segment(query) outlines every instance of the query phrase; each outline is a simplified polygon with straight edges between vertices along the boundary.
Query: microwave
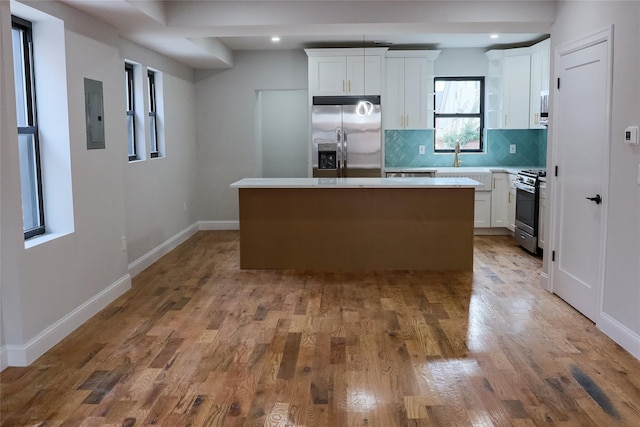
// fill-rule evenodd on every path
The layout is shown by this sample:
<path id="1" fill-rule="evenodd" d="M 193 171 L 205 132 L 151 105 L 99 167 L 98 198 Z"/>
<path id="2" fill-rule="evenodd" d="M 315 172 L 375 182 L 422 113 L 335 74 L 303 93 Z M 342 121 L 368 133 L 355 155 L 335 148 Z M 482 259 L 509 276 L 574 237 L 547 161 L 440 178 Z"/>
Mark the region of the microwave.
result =
<path id="1" fill-rule="evenodd" d="M 546 126 L 548 125 L 549 99 L 549 91 L 541 91 L 540 100 L 540 124 Z"/>

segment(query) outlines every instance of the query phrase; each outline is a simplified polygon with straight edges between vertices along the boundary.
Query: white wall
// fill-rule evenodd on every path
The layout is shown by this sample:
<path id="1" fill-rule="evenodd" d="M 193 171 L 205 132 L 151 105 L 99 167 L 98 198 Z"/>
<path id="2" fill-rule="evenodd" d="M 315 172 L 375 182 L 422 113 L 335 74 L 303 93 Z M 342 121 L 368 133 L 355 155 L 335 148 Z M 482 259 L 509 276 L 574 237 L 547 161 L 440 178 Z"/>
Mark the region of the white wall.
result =
<path id="1" fill-rule="evenodd" d="M 438 57 L 435 61 L 434 66 L 435 76 L 440 77 L 446 77 L 465 76 L 469 77 L 482 76 L 486 76 L 488 71 L 488 60 L 485 54 L 486 49 L 478 48 L 460 48 L 458 49 L 443 49 Z"/>
<path id="2" fill-rule="evenodd" d="M 303 51 L 276 51 L 274 52 L 238 52 L 235 56 L 235 64 L 233 69 L 215 73 L 204 71 L 196 72 L 196 117 L 198 148 L 197 160 L 198 182 L 197 192 L 199 200 L 198 207 L 198 218 L 202 221 L 238 221 L 238 206 L 237 191 L 229 188 L 230 183 L 242 178 L 257 176 L 259 160 L 255 133 L 256 91 L 272 89 L 307 89 L 307 57 Z"/>
<path id="3" fill-rule="evenodd" d="M 309 130 L 308 95 L 307 90 L 267 90 L 259 92 L 258 105 L 259 110 L 256 125 L 259 149 L 261 160 L 259 174 L 263 177 L 308 177 Z"/>
<path id="4" fill-rule="evenodd" d="M 157 82 L 158 110 L 164 109 L 161 123 L 164 132 L 163 157 L 151 158 L 149 151 L 148 118 L 145 112 L 146 155 L 146 161 L 127 163 L 125 176 L 126 192 L 127 252 L 132 274 L 139 272 L 138 263 L 143 269 L 166 251 L 154 255 L 150 253 L 197 222 L 196 213 L 196 179 L 195 98 L 193 79 L 193 70 L 130 42 L 122 41 L 119 46 L 122 57 L 161 72 L 161 78 Z M 143 73 L 144 112 L 148 111 L 146 68 Z"/>
<path id="5" fill-rule="evenodd" d="M 638 168 L 640 161 L 640 147 L 623 144 L 625 126 L 640 124 L 640 51 L 638 47 L 640 36 L 638 21 L 640 17 L 640 2 L 590 1 L 560 1 L 557 7 L 557 16 L 552 31 L 552 55 L 557 46 L 577 39 L 614 24 L 613 51 L 612 132 L 611 131 L 609 205 L 607 228 L 603 321 L 597 325 L 640 358 L 640 263 L 638 257 L 640 250 L 640 187 L 637 182 Z M 563 143 L 551 140 L 550 144 Z"/>
<path id="6" fill-rule="evenodd" d="M 29 363 L 131 286 L 129 263 L 195 223 L 195 109 L 193 70 L 146 50 L 121 41 L 113 29 L 57 2 L 30 3 L 36 7 L 42 6 L 50 13 L 65 21 L 64 38 L 66 61 L 66 100 L 59 105 L 68 106 L 68 139 L 70 147 L 74 227 L 71 233 L 26 249 L 23 238 L 17 154 L 17 143 L 10 42 L 10 18 L 8 2 L 0 2 L 2 49 L 0 59 L 2 82 L 2 125 L 1 167 L 2 202 L 0 214 L 2 237 L 1 246 L 2 344 L 10 363 L 19 365 Z M 123 58 L 129 58 L 151 66 L 162 73 L 165 107 L 166 157 L 129 165 L 127 159 Z M 84 77 L 103 82 L 106 149 L 86 150 L 84 100 Z M 130 243 L 125 253 L 121 249 L 121 239 L 125 235 Z M 7 81 L 8 75 L 11 93 L 6 96 Z M 183 212 L 185 201 L 188 209 Z"/>

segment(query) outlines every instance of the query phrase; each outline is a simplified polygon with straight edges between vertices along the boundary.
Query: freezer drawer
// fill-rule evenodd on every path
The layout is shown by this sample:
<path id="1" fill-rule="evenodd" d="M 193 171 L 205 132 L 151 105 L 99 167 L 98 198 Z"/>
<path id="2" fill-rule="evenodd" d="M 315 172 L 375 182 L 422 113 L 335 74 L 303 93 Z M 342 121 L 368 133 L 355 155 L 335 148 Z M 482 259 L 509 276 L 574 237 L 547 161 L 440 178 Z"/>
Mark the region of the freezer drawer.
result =
<path id="1" fill-rule="evenodd" d="M 537 238 L 531 235 L 520 228 L 515 228 L 514 238 L 515 242 L 530 252 L 536 253 L 537 249 Z"/>

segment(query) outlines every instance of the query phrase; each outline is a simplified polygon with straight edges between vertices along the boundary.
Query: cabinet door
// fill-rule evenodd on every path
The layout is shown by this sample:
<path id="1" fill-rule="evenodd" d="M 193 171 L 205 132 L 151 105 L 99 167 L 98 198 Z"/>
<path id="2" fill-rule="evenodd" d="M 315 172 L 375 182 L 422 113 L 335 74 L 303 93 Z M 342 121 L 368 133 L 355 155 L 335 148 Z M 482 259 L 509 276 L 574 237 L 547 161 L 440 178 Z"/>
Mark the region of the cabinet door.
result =
<path id="1" fill-rule="evenodd" d="M 308 62 L 309 66 L 309 80 L 311 96 L 338 96 L 347 94 L 346 63 L 346 58 L 343 56 L 329 56 L 327 57 L 310 57 Z"/>
<path id="2" fill-rule="evenodd" d="M 504 91 L 503 104 L 503 128 L 512 129 L 529 129 L 530 89 L 530 55 L 509 56 L 505 57 L 504 62 L 504 76 L 503 87 Z"/>
<path id="3" fill-rule="evenodd" d="M 432 73 L 429 69 L 429 61 L 425 58 L 404 58 L 404 125 L 405 129 L 427 129 L 433 127 L 432 123 L 433 119 L 433 97 L 428 95 L 432 90 L 433 81 L 430 78 Z"/>
<path id="4" fill-rule="evenodd" d="M 388 58 L 385 62 L 386 66 L 385 75 L 386 82 L 385 87 L 383 115 L 383 120 L 385 129 L 404 129 L 404 58 Z"/>
<path id="5" fill-rule="evenodd" d="M 507 228 L 511 231 L 515 231 L 516 204 L 516 190 L 510 188 L 508 198 L 508 217 Z"/>
<path id="6" fill-rule="evenodd" d="M 542 52 L 538 50 L 531 55 L 531 68 L 530 91 L 530 121 L 529 128 L 536 128 L 540 127 L 540 116 L 541 108 L 540 101 L 542 86 Z"/>
<path id="7" fill-rule="evenodd" d="M 491 223 L 491 192 L 487 191 L 476 191 L 475 194 L 474 217 L 474 227 L 481 228 L 490 227 Z"/>
<path id="8" fill-rule="evenodd" d="M 550 70 L 549 60 L 550 54 L 550 43 L 548 39 L 539 43 L 533 47 L 534 50 L 531 56 L 531 81 L 530 128 L 545 128 L 545 126 L 540 125 L 541 99 L 542 92 L 548 94 L 549 90 Z"/>
<path id="9" fill-rule="evenodd" d="M 508 208 L 509 186 L 508 173 L 492 173 L 492 180 L 491 205 L 491 227 L 507 227 L 508 223 Z"/>
<path id="10" fill-rule="evenodd" d="M 382 68 L 381 56 L 377 55 L 363 56 L 346 56 L 346 61 L 347 93 L 350 95 L 381 95 L 381 66 Z"/>

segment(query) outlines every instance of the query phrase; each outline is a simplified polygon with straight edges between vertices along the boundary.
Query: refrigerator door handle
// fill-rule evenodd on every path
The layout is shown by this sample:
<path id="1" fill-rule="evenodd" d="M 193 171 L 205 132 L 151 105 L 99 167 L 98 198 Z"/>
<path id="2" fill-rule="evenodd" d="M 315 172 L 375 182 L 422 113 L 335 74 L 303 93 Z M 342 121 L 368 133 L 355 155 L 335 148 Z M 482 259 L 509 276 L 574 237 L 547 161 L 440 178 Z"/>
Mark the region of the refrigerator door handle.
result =
<path id="1" fill-rule="evenodd" d="M 346 177 L 347 168 L 348 168 L 347 164 L 348 156 L 348 143 L 347 132 L 343 130 L 343 160 L 344 176 Z"/>
<path id="2" fill-rule="evenodd" d="M 337 159 L 337 175 L 338 177 L 342 176 L 342 152 L 341 133 L 341 129 L 337 127 L 336 132 L 336 145 L 337 151 L 336 155 Z"/>

